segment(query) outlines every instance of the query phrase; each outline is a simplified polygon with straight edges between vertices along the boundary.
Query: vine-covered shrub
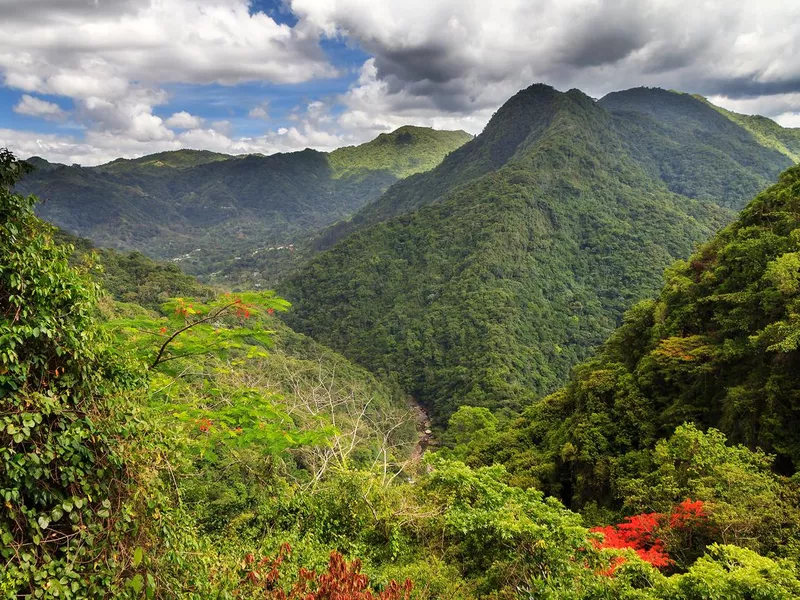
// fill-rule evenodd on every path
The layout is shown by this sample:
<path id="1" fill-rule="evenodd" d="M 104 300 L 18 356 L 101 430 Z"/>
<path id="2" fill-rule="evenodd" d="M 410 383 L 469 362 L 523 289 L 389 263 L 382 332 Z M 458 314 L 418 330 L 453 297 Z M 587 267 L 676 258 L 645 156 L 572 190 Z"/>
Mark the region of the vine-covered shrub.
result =
<path id="1" fill-rule="evenodd" d="M 97 287 L 68 265 L 71 247 L 59 246 L 53 241 L 53 229 L 35 217 L 32 208 L 35 198 L 12 193 L 11 188 L 27 168 L 8 152 L 0 149 L 0 539 L 0 597 L 32 594 L 36 597 L 101 597 L 111 595 L 124 583 L 127 535 L 133 527 L 134 516 L 126 494 L 135 471 L 126 448 L 139 423 L 126 412 L 131 403 L 130 391 L 139 384 L 141 371 L 123 357 L 116 355 L 95 322 Z"/>

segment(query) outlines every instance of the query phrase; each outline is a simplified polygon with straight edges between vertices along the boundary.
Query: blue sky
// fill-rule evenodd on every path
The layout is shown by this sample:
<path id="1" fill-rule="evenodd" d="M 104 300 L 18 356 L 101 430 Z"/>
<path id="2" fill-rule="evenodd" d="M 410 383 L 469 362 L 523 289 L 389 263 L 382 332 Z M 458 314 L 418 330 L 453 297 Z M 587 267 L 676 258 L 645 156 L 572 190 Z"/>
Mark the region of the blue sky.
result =
<path id="1" fill-rule="evenodd" d="M 91 164 L 178 148 L 201 148 L 230 153 L 297 151 L 308 146 L 322 150 L 365 141 L 407 123 L 478 133 L 496 109 L 516 91 L 537 81 L 562 89 L 578 87 L 593 97 L 642 84 L 699 93 L 732 110 L 768 115 L 785 126 L 800 126 L 800 64 L 793 49 L 800 45 L 800 4 L 777 0 L 712 2 L 645 0 L 30 0 L 0 0 L 4 16 L 0 24 L 0 142 L 24 157 L 37 154 L 54 161 Z"/>

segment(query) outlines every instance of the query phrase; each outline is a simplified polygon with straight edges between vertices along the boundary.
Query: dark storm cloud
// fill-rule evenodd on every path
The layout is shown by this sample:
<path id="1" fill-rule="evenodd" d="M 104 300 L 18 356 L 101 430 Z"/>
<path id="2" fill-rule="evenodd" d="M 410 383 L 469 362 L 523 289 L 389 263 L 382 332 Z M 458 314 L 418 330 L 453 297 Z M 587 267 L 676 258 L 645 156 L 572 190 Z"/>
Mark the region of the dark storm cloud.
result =
<path id="1" fill-rule="evenodd" d="M 755 74 L 749 77 L 715 80 L 710 81 L 706 85 L 707 93 L 723 95 L 732 98 L 749 98 L 796 93 L 800 93 L 800 76 L 785 80 L 777 81 L 761 81 L 761 74 Z"/>
<path id="2" fill-rule="evenodd" d="M 569 49 L 564 61 L 571 66 L 579 67 L 599 66 L 607 64 L 612 64 L 628 56 L 647 42 L 642 31 L 613 29 L 608 31 L 598 30 L 592 30 L 570 41 Z"/>
<path id="3" fill-rule="evenodd" d="M 380 74 L 385 77 L 392 77 L 399 81 L 428 81 L 438 84 L 445 84 L 455 78 L 460 77 L 467 65 L 459 56 L 453 56 L 448 47 L 435 40 L 433 43 L 409 48 L 393 48 L 383 49 L 376 57 L 376 66 Z"/>

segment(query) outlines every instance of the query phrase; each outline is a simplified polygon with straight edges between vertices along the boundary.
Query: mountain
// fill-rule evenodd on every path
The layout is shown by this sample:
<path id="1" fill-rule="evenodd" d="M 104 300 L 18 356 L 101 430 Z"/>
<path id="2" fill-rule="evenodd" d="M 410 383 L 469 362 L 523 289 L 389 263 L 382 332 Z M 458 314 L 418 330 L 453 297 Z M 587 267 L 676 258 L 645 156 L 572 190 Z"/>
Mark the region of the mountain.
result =
<path id="1" fill-rule="evenodd" d="M 32 161 L 39 168 L 17 185 L 20 192 L 35 194 L 46 201 L 36 209 L 43 218 L 71 232 L 91 239 L 95 245 L 138 250 L 154 257 L 177 261 L 186 272 L 209 273 L 235 257 L 262 248 L 288 248 L 296 236 L 313 231 L 345 217 L 381 194 L 390 184 L 409 174 L 432 168 L 447 154 L 471 138 L 466 132 L 437 131 L 416 127 L 404 127 L 365 144 L 324 153 L 311 150 L 267 156 L 252 155 L 235 157 L 204 151 L 184 150 L 157 154 L 133 160 L 120 159 L 98 167 L 52 165 L 36 158 Z"/>
<path id="2" fill-rule="evenodd" d="M 791 475 L 800 468 L 800 213 L 800 166 L 785 171 L 779 182 L 757 196 L 732 223 L 687 259 L 678 261 L 667 270 L 665 284 L 656 299 L 644 301 L 626 313 L 623 325 L 610 337 L 595 357 L 578 367 L 566 387 L 529 408 L 505 433 L 478 452 L 487 463 L 504 462 L 519 480 L 549 490 L 577 506 L 623 498 L 621 478 L 646 464 L 645 453 L 685 421 L 704 429 L 714 426 L 725 434 L 729 441 L 774 454 L 762 460 L 783 475 Z"/>
<path id="3" fill-rule="evenodd" d="M 579 515 L 534 487 L 511 485 L 520 472 L 497 465 L 475 469 L 441 452 L 423 462 L 403 394 L 340 356 L 281 324 L 275 314 L 288 306 L 271 292 L 170 299 L 153 312 L 135 303 L 153 301 L 142 281 L 162 279 L 172 292 L 211 293 L 187 275 L 139 255 L 107 251 L 94 255 L 83 241 L 78 253 L 55 242 L 59 235 L 32 214 L 33 199 L 9 192 L 24 168 L 8 152 L 0 151 L 0 304 L 4 365 L 1 375 L 0 484 L 7 498 L 0 511 L 0 587 L 11 597 L 98 597 L 252 598 L 329 590 L 366 598 L 462 598 L 513 597 L 650 599 L 701 598 L 798 598 L 798 482 L 770 471 L 771 456 L 727 443 L 722 433 L 683 424 L 649 453 L 635 453 L 611 472 L 634 512 L 616 513 L 598 493 Z M 650 320 L 645 305 L 628 320 L 643 323 L 624 334 L 617 361 L 639 362 L 649 333 L 667 395 L 682 402 L 714 403 L 707 380 L 721 374 L 727 402 L 751 421 L 753 413 L 769 414 L 770 440 L 794 441 L 796 424 L 790 411 L 796 398 L 799 222 L 800 174 L 796 168 L 745 211 L 742 220 L 676 270 Z M 609 390 L 607 372 L 594 373 L 580 384 L 590 390 L 587 407 L 566 412 L 566 433 L 582 446 L 562 445 L 539 468 L 619 449 L 626 433 L 602 437 L 631 413 L 646 428 L 648 401 L 630 394 L 631 380 L 650 369 L 643 360 L 611 403 L 595 402 Z M 464 406 L 450 421 L 455 443 L 491 441 L 500 421 L 485 409 Z M 517 421 L 505 430 L 525 441 L 531 425 L 564 434 L 558 399 L 570 396 L 569 390 L 535 407 L 553 407 L 533 422 Z M 696 335 L 706 336 L 713 353 L 694 353 Z M 102 295 L 89 274 L 112 286 L 115 300 Z M 783 356 L 765 363 L 748 345 Z M 687 339 L 676 344 L 659 342 L 664 335 Z M 99 260 L 105 272 L 85 263 Z"/>
<path id="4" fill-rule="evenodd" d="M 655 89 L 632 89 L 595 101 L 576 89 L 562 93 L 540 83 L 518 93 L 496 112 L 483 133 L 448 156 L 437 168 L 396 183 L 380 198 L 320 237 L 320 248 L 333 244 L 287 281 L 280 290 L 295 304 L 288 322 L 375 371 L 396 373 L 402 386 L 430 408 L 441 423 L 462 404 L 515 409 L 560 386 L 575 366 L 614 331 L 627 307 L 658 290 L 663 269 L 733 218 L 749 197 L 793 163 L 790 157 L 768 145 L 706 102 L 689 95 Z"/>
<path id="5" fill-rule="evenodd" d="M 782 170 L 797 161 L 800 150 L 800 129 L 786 129 L 767 118 L 741 115 L 716 107 L 703 98 L 656 88 L 636 88 L 606 95 L 597 104 L 613 115 L 613 129 L 631 155 L 651 177 L 661 179 L 671 191 L 693 198 L 703 198 L 738 210 L 756 193 L 774 181 Z M 354 230 L 434 202 L 459 186 L 500 167 L 517 152 L 525 149 L 520 146 L 537 128 L 546 127 L 553 114 L 549 98 L 558 93 L 548 86 L 537 84 L 527 89 L 528 95 L 517 95 L 502 106 L 479 137 L 452 154 L 434 171 L 425 172 L 394 185 L 381 198 L 360 210 L 351 219 L 335 224 L 320 236 L 317 247 L 325 249 Z M 766 133 L 757 136 L 756 121 Z M 538 91 L 538 99 L 529 97 L 532 90 Z M 536 114 L 536 122 L 530 122 L 532 112 Z"/>
<path id="6" fill-rule="evenodd" d="M 229 155 L 203 150 L 186 150 L 162 152 L 134 159 L 128 159 L 120 158 L 95 168 L 100 172 L 119 174 L 129 173 L 134 175 L 143 171 L 149 171 L 153 174 L 171 175 L 171 169 L 184 169 L 204 165 L 209 163 L 228 160 L 233 158 Z"/>
<path id="7" fill-rule="evenodd" d="M 691 95 L 650 88 L 636 88 L 628 91 L 611 93 L 597 103 L 615 116 L 616 127 L 629 153 L 651 176 L 660 178 L 671 191 L 693 198 L 705 199 L 738 211 L 757 193 L 776 180 L 781 171 L 796 162 L 793 155 L 782 152 L 772 144 L 767 144 L 735 120 L 735 113 L 726 113 L 714 106 Z M 787 132 L 775 123 L 770 121 L 776 128 Z"/>

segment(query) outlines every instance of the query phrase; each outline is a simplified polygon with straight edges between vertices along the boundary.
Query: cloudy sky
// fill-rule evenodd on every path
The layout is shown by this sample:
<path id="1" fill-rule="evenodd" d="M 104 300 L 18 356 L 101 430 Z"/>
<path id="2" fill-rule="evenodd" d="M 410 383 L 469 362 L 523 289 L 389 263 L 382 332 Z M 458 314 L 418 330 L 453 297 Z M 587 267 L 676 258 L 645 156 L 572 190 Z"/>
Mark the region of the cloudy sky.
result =
<path id="1" fill-rule="evenodd" d="M 576 87 L 597 98 L 610 91 L 645 85 L 700 93 L 735 111 L 768 115 L 786 127 L 800 124 L 800 0 L 0 0 L 0 146 L 7 146 L 23 157 L 38 155 L 57 162 L 91 164 L 178 148 L 199 148 L 231 153 L 291 151 L 310 147 L 325 150 L 366 140 L 406 123 L 479 132 L 499 105 L 516 91 L 540 80 L 563 90 Z"/>

